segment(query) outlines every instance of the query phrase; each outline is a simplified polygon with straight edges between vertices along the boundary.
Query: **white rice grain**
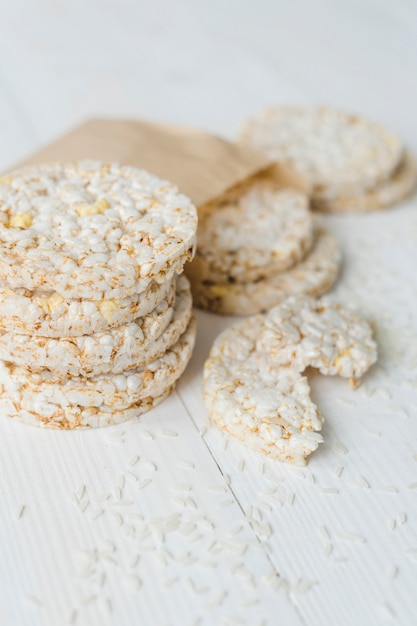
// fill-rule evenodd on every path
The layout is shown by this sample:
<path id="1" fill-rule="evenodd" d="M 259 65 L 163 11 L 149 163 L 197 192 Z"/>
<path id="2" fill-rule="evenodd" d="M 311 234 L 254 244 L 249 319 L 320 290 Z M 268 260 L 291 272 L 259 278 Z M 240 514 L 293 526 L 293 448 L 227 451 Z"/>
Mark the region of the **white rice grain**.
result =
<path id="1" fill-rule="evenodd" d="M 345 541 L 352 542 L 360 543 L 364 543 L 367 541 L 364 537 L 354 533 L 342 533 L 337 535 L 338 539 Z"/>
<path id="2" fill-rule="evenodd" d="M 129 480 L 133 482 L 138 482 L 139 479 L 137 475 L 134 473 L 130 471 L 126 471 L 125 473 L 125 477 Z"/>
<path id="3" fill-rule="evenodd" d="M 127 587 L 132 591 L 135 592 L 139 591 L 142 586 L 142 582 L 140 578 L 137 575 L 133 574 L 129 574 L 124 577 L 124 582 Z"/>
<path id="4" fill-rule="evenodd" d="M 381 606 L 382 610 L 384 614 L 390 617 L 395 617 L 395 613 L 390 605 L 386 602 L 384 602 Z"/>
<path id="5" fill-rule="evenodd" d="M 177 466 L 181 467 L 184 469 L 190 470 L 194 470 L 195 469 L 195 465 L 193 463 L 185 461 L 179 461 L 177 464 Z"/>
<path id="6" fill-rule="evenodd" d="M 344 455 L 346 455 L 348 452 L 348 448 L 343 444 L 339 442 L 335 442 L 333 445 L 333 450 L 338 453 Z"/>
<path id="7" fill-rule="evenodd" d="M 228 499 L 219 503 L 218 506 L 221 508 L 227 507 L 233 505 L 235 502 L 236 501 L 232 499 Z"/>
<path id="8" fill-rule="evenodd" d="M 400 512 L 398 515 L 398 523 L 402 525 L 403 524 L 407 521 L 407 516 L 405 512 Z"/>
<path id="9" fill-rule="evenodd" d="M 174 431 L 165 429 L 164 429 L 160 431 L 160 433 L 161 435 L 167 437 L 178 437 L 178 433 Z"/>
<path id="10" fill-rule="evenodd" d="M 104 514 L 104 509 L 98 509 L 92 513 L 90 517 L 91 520 L 97 520 L 100 516 Z"/>
<path id="11" fill-rule="evenodd" d="M 140 489 L 143 489 L 151 483 L 153 481 L 150 479 L 146 479 L 142 481 L 138 484 L 138 488 Z"/>
<path id="12" fill-rule="evenodd" d="M 327 529 L 323 524 L 320 528 L 321 533 L 323 537 L 326 541 L 330 541 L 331 537 L 330 534 Z"/>
<path id="13" fill-rule="evenodd" d="M 292 506 L 294 502 L 295 497 L 295 493 L 291 492 L 293 493 L 289 493 L 286 498 L 286 504 L 290 506 Z"/>
<path id="14" fill-rule="evenodd" d="M 377 489 L 382 492 L 389 493 L 398 493 L 398 489 L 394 486 L 388 485 L 383 485 L 377 488 Z"/>
<path id="15" fill-rule="evenodd" d="M 146 430 L 141 431 L 141 433 L 142 437 L 148 440 L 153 440 L 155 439 L 154 435 L 150 432 Z"/>

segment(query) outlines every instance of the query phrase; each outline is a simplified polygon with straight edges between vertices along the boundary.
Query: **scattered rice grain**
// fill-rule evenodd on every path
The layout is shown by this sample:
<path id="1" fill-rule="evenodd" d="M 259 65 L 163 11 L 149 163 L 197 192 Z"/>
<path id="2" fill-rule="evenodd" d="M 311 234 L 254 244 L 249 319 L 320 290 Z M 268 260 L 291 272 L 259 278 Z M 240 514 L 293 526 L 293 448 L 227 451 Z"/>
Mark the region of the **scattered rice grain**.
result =
<path id="1" fill-rule="evenodd" d="M 124 577 L 124 582 L 127 587 L 132 591 L 137 592 L 142 586 L 142 582 L 140 578 L 137 575 L 133 574 L 129 574 Z"/>
<path id="2" fill-rule="evenodd" d="M 382 492 L 389 493 L 398 493 L 398 489 L 394 486 L 387 485 L 383 485 L 377 488 L 377 489 Z"/>
<path id="3" fill-rule="evenodd" d="M 216 493 L 228 493 L 229 491 L 228 489 L 223 486 L 219 485 L 214 485 L 210 487 L 209 486 L 208 491 Z"/>
<path id="4" fill-rule="evenodd" d="M 89 505 L 89 500 L 87 499 L 83 500 L 85 501 L 80 502 L 79 509 L 82 513 L 84 512 Z"/>
<path id="5" fill-rule="evenodd" d="M 342 533 L 337 535 L 338 539 L 345 541 L 361 543 L 365 543 L 367 541 L 364 537 L 354 533 Z"/>
<path id="6" fill-rule="evenodd" d="M 333 549 L 333 545 L 331 543 L 327 543 L 329 544 L 326 544 L 323 551 L 325 556 L 328 557 L 332 553 Z"/>
<path id="7" fill-rule="evenodd" d="M 164 429 L 160 431 L 160 434 L 167 437 L 178 437 L 178 433 L 174 431 L 165 429 Z"/>
<path id="8" fill-rule="evenodd" d="M 327 529 L 323 524 L 320 528 L 321 533 L 323 537 L 326 541 L 330 541 L 331 537 L 330 534 Z"/>
<path id="9" fill-rule="evenodd" d="M 338 453 L 344 455 L 346 455 L 348 452 L 348 448 L 343 444 L 339 442 L 335 442 L 333 445 L 333 450 Z"/>
<path id="10" fill-rule="evenodd" d="M 381 607 L 382 609 L 385 614 L 390 617 L 395 617 L 395 614 L 391 606 L 386 602 L 381 605 Z"/>
<path id="11" fill-rule="evenodd" d="M 293 493 L 289 493 L 286 498 L 286 504 L 290 506 L 292 506 L 294 502 L 295 497 L 295 493 L 291 492 Z"/>
<path id="12" fill-rule="evenodd" d="M 98 509 L 92 513 L 90 517 L 93 521 L 98 519 L 100 516 L 104 514 L 104 509 Z"/>
<path id="13" fill-rule="evenodd" d="M 195 465 L 193 463 L 185 461 L 179 461 L 177 464 L 177 466 L 181 467 L 188 470 L 193 470 L 195 469 Z"/>
<path id="14" fill-rule="evenodd" d="M 221 508 L 227 507 L 234 504 L 235 502 L 236 501 L 232 499 L 228 499 L 219 503 L 218 506 Z"/>
<path id="15" fill-rule="evenodd" d="M 133 482 L 137 482 L 139 479 L 137 475 L 130 471 L 126 471 L 125 473 L 125 477 L 129 480 Z"/>
<path id="16" fill-rule="evenodd" d="M 40 599 L 35 596 L 31 594 L 26 594 L 25 596 L 25 600 L 30 604 L 37 607 L 41 607 L 42 605 L 42 603 Z"/>
<path id="17" fill-rule="evenodd" d="M 225 599 L 227 595 L 227 591 L 222 591 L 221 593 L 216 596 L 215 597 L 210 603 L 205 606 L 206 610 L 207 609 L 215 608 L 221 605 Z"/>
<path id="18" fill-rule="evenodd" d="M 151 479 L 146 479 L 138 483 L 138 488 L 141 489 L 142 489 L 149 485 L 152 481 Z"/>
<path id="19" fill-rule="evenodd" d="M 24 513 L 26 506 L 25 504 L 21 504 L 16 510 L 15 515 L 14 513 L 14 518 L 17 520 L 21 519 Z"/>
<path id="20" fill-rule="evenodd" d="M 114 518 L 116 522 L 119 526 L 122 526 L 123 524 L 123 518 L 120 514 L 116 512 L 112 512 Z"/>

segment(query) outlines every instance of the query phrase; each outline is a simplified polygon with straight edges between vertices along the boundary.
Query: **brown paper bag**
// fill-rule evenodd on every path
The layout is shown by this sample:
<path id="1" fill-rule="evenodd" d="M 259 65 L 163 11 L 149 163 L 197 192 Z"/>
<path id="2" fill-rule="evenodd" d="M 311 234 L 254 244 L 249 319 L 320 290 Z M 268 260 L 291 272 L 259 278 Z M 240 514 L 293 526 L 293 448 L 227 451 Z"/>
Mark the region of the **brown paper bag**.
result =
<path id="1" fill-rule="evenodd" d="M 55 161 L 68 161 L 82 159 L 93 159 L 118 162 L 143 168 L 174 183 L 199 207 L 215 204 L 230 192 L 236 192 L 240 186 L 245 185 L 255 176 L 275 180 L 279 185 L 295 187 L 308 192 L 306 181 L 286 167 L 273 164 L 263 155 L 203 131 L 195 129 L 140 121 L 103 119 L 94 119 L 84 123 L 23 161 L 18 166 L 37 164 Z"/>

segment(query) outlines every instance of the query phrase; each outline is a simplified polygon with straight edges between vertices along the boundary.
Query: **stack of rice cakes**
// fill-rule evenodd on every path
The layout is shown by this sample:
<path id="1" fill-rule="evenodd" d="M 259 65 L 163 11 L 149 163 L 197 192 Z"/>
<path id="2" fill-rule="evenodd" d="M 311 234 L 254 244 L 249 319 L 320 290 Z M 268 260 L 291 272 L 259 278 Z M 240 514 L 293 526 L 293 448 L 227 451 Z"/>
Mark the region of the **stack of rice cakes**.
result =
<path id="1" fill-rule="evenodd" d="M 325 212 L 336 213 L 348 211 L 357 212 L 383 209 L 404 199 L 414 190 L 417 179 L 417 165 L 398 137 L 383 127 L 351 114 L 325 107 L 297 107 L 285 106 L 268 108 L 246 122 L 240 134 L 241 143 L 261 151 L 276 161 L 287 164 L 304 177 L 311 185 L 313 207 Z"/>
<path id="2" fill-rule="evenodd" d="M 0 178 L 0 407 L 3 413 L 32 424 L 67 429 L 102 426 L 119 423 L 150 409 L 167 396 L 184 370 L 191 356 L 195 339 L 195 326 L 189 282 L 181 274 L 184 265 L 194 255 L 197 223 L 196 211 L 190 200 L 169 183 L 136 168 L 93 162 L 55 164 L 23 169 Z"/>
<path id="3" fill-rule="evenodd" d="M 309 209 L 309 200 L 305 194 L 297 190 L 281 188 L 271 181 L 259 179 L 228 197 L 222 204 L 212 204 L 199 209 L 198 246 L 195 260 L 185 268 L 191 281 L 194 304 L 208 310 L 224 314 L 248 315 L 268 310 L 280 302 L 289 295 L 298 294 L 318 296 L 330 289 L 337 278 L 341 255 L 336 241 L 319 223 Z"/>

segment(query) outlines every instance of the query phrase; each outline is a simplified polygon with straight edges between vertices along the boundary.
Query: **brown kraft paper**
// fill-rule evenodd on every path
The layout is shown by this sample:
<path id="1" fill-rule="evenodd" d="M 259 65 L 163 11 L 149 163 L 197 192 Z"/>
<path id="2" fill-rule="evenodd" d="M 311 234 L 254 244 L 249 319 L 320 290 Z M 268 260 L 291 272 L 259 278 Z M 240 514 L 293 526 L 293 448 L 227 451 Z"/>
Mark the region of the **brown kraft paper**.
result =
<path id="1" fill-rule="evenodd" d="M 124 164 L 139 167 L 176 184 L 181 191 L 190 197 L 197 207 L 213 206 L 226 199 L 230 191 L 234 194 L 251 182 L 252 178 L 264 178 L 276 181 L 279 186 L 297 188 L 308 193 L 308 187 L 305 181 L 286 166 L 274 164 L 261 154 L 201 130 L 143 121 L 108 119 L 92 119 L 82 124 L 21 162 L 19 166 L 32 165 L 57 161 L 71 161 L 83 159 L 91 159 Z"/>

